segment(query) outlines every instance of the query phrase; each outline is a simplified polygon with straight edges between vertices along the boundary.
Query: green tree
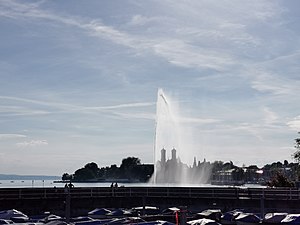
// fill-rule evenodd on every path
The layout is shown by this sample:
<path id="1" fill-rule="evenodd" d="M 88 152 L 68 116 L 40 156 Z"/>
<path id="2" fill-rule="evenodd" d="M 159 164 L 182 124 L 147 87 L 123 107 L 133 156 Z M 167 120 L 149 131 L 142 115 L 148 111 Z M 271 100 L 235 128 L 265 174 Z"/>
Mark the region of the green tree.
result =
<path id="1" fill-rule="evenodd" d="M 212 172 L 214 173 L 218 171 L 222 170 L 224 163 L 225 162 L 220 161 L 216 161 L 212 163 Z"/>
<path id="2" fill-rule="evenodd" d="M 62 180 L 64 181 L 68 180 L 72 180 L 72 175 L 68 174 L 69 173 L 64 173 L 62 176 Z"/>
<path id="3" fill-rule="evenodd" d="M 93 162 L 92 162 L 85 165 L 84 168 L 81 168 L 75 171 L 74 176 L 74 180 L 87 180 L 96 179 L 98 178 L 99 170 L 101 169 L 99 169 L 97 164 Z"/>
<path id="4" fill-rule="evenodd" d="M 84 168 L 79 168 L 81 169 L 76 170 L 74 174 L 74 180 L 87 180 L 94 179 L 95 177 L 92 171 Z"/>
<path id="5" fill-rule="evenodd" d="M 139 159 L 135 157 L 128 157 L 124 159 L 123 158 L 120 168 L 121 177 L 122 175 L 124 178 L 128 178 L 128 179 L 132 178 L 136 178 L 135 169 L 139 165 L 141 165 L 140 159 Z"/>
<path id="6" fill-rule="evenodd" d="M 95 162 L 91 162 L 91 163 L 86 164 L 84 168 L 91 171 L 95 176 L 96 177 L 97 177 L 99 172 L 99 168 L 97 164 Z"/>
<path id="7" fill-rule="evenodd" d="M 267 185 L 270 187 L 293 187 L 294 185 L 294 183 L 289 180 L 288 177 L 286 177 L 283 173 L 277 172 L 276 173 L 274 177 L 272 177 L 272 178 L 268 183 L 267 181 Z"/>
<path id="8" fill-rule="evenodd" d="M 299 137 L 295 139 L 295 143 L 294 147 L 296 148 L 296 152 L 293 155 L 293 157 L 296 161 L 298 165 L 297 165 L 295 169 L 296 169 L 296 180 L 298 181 L 300 177 L 300 170 L 299 166 L 300 158 L 300 137 Z M 297 133 L 300 134 L 300 132 Z"/>
<path id="9" fill-rule="evenodd" d="M 106 178 L 121 178 L 119 174 L 120 174 L 119 169 L 116 164 L 115 164 L 111 165 L 112 166 L 106 168 Z"/>
<path id="10" fill-rule="evenodd" d="M 295 146 L 294 146 L 296 149 L 296 151 L 293 155 L 294 159 L 298 162 L 300 162 L 300 137 L 299 137 L 295 139 Z M 300 134 L 300 132 L 297 133 Z"/>
<path id="11" fill-rule="evenodd" d="M 124 159 L 123 158 L 120 168 L 131 168 L 141 164 L 140 159 L 135 157 L 128 157 Z"/>

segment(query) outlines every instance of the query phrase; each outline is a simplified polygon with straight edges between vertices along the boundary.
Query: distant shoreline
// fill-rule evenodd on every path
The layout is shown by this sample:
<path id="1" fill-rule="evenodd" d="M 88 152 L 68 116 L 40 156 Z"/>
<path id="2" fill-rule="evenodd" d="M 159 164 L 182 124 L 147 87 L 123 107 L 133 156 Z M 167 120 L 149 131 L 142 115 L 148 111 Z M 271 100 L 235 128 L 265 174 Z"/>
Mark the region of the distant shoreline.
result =
<path id="1" fill-rule="evenodd" d="M 57 180 L 62 178 L 60 176 L 56 176 L 40 175 L 24 175 L 8 174 L 0 174 L 0 180 Z"/>
<path id="2" fill-rule="evenodd" d="M 142 182 L 138 180 L 121 179 L 102 179 L 100 180 L 72 180 L 71 182 L 74 183 L 144 183 L 146 182 Z M 54 180 L 53 183 L 66 183 L 70 182 L 69 180 Z"/>

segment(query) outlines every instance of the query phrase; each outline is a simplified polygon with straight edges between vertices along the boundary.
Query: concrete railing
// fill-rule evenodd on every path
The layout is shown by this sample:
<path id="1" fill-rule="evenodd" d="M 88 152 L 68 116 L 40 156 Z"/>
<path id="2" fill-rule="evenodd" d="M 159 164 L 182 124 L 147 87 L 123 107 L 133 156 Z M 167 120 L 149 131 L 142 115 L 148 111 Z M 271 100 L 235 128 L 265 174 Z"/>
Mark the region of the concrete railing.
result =
<path id="1" fill-rule="evenodd" d="M 130 197 L 177 198 L 196 198 L 233 199 L 259 199 L 263 198 L 266 199 L 289 200 L 300 200 L 300 190 L 295 188 L 255 188 L 221 187 L 220 188 L 216 187 L 123 187 L 115 188 L 103 187 L 77 188 L 75 187 L 70 189 L 70 194 L 72 198 L 92 198 L 115 197 Z M 0 199 L 32 199 L 63 198 L 68 194 L 68 190 L 61 188 L 0 188 Z"/>

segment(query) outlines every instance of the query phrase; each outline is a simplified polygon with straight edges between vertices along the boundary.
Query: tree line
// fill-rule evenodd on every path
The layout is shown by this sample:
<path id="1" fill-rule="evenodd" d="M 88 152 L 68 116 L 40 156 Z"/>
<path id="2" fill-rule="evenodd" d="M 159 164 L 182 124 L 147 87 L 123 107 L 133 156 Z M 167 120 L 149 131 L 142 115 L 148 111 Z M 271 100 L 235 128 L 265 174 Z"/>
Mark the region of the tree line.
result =
<path id="1" fill-rule="evenodd" d="M 62 180 L 83 181 L 104 181 L 114 179 L 121 179 L 130 182 L 147 182 L 150 178 L 154 170 L 154 166 L 149 164 L 141 164 L 141 159 L 134 157 L 128 157 L 124 159 L 119 167 L 115 164 L 108 166 L 99 168 L 96 162 L 92 162 L 88 163 L 83 167 L 77 170 L 72 174 L 64 173 L 62 176 Z"/>

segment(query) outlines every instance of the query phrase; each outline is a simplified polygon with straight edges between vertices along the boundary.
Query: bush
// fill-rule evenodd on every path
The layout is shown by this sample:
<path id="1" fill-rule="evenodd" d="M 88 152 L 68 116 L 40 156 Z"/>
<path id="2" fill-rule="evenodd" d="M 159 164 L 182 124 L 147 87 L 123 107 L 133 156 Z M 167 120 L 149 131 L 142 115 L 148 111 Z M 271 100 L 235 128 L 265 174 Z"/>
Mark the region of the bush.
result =
<path id="1" fill-rule="evenodd" d="M 289 180 L 283 173 L 277 172 L 274 177 L 273 176 L 271 180 L 267 182 L 267 186 L 272 187 L 294 187 L 294 183 Z"/>

